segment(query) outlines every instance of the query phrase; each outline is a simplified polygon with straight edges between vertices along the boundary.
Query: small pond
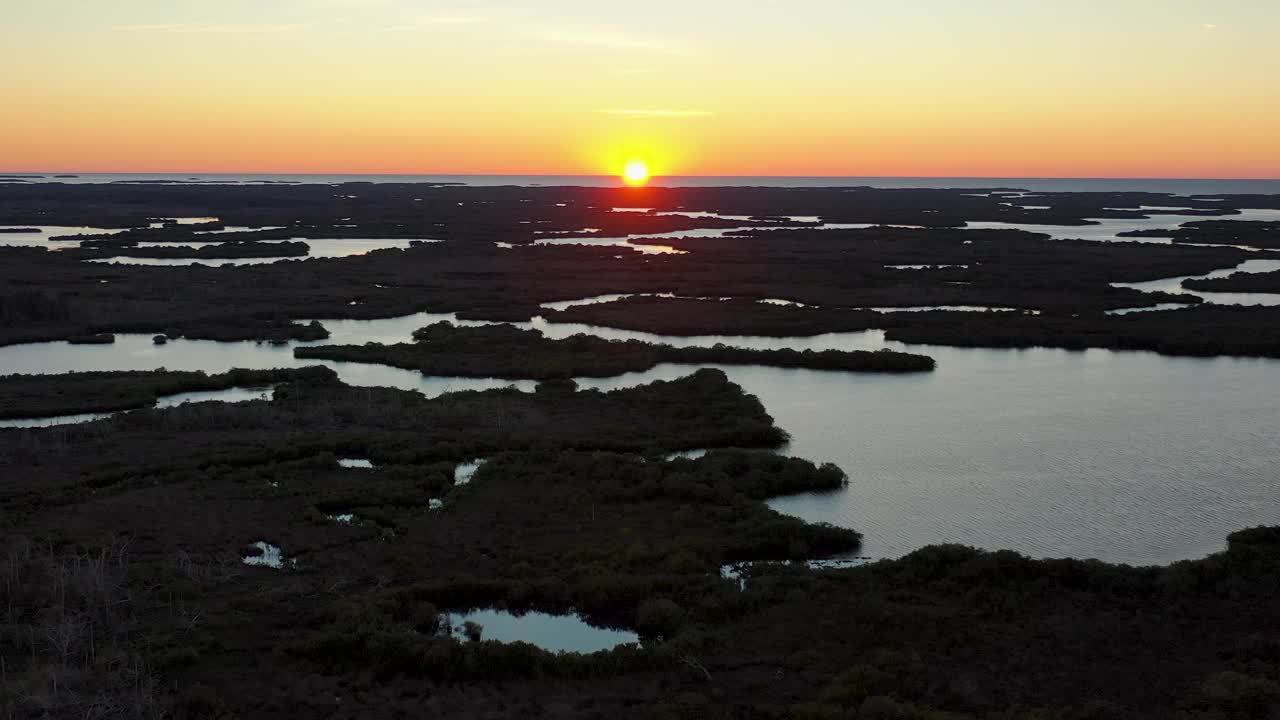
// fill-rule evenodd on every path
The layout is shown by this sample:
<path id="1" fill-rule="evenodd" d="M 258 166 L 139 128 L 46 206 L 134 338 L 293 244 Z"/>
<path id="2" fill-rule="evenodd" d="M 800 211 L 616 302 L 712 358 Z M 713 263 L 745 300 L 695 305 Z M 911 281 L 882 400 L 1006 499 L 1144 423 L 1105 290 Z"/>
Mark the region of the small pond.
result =
<path id="1" fill-rule="evenodd" d="M 463 614 L 448 614 L 441 618 L 449 625 L 451 634 L 459 639 L 465 639 L 463 628 L 465 623 L 472 622 L 481 626 L 481 640 L 493 640 L 506 643 L 524 642 L 552 652 L 592 653 L 611 649 L 623 645 L 640 643 L 638 635 L 632 632 L 601 628 L 591 625 L 576 615 L 554 615 L 538 612 L 533 612 L 517 615 L 509 612 L 489 609 L 473 611 Z"/>

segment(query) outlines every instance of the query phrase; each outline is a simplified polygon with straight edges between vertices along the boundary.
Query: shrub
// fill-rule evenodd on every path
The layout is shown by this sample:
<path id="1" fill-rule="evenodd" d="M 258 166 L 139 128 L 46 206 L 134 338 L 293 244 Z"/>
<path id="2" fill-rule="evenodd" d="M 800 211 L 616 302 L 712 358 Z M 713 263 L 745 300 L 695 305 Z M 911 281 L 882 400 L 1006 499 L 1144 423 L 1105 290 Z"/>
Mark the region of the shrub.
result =
<path id="1" fill-rule="evenodd" d="M 637 629 L 643 636 L 668 638 L 674 635 L 684 621 L 684 610 L 672 600 L 664 598 L 643 602 L 637 610 Z"/>

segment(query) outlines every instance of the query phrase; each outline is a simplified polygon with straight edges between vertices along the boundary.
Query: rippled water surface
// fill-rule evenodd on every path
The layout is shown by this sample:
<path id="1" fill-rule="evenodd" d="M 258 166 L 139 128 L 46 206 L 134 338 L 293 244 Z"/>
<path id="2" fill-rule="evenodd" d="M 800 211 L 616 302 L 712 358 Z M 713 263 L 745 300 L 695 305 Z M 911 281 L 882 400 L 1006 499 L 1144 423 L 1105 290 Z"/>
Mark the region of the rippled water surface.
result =
<path id="1" fill-rule="evenodd" d="M 784 512 L 859 529 L 866 534 L 865 555 L 894 556 L 931 542 L 958 542 L 988 548 L 1010 548 L 1038 556 L 1094 557 L 1129 563 L 1161 563 L 1203 555 L 1223 547 L 1226 534 L 1243 526 L 1280 521 L 1280 499 L 1276 492 L 1280 447 L 1273 440 L 1280 414 L 1280 394 L 1274 382 L 1280 362 L 1265 360 L 1168 358 L 1145 353 L 977 350 L 921 347 L 940 362 L 932 375 L 882 376 L 743 368 L 730 375 L 760 397 L 779 424 L 793 434 L 790 454 L 839 464 L 852 478 L 848 490 L 827 497 L 805 496 L 774 501 L 773 506 Z"/>

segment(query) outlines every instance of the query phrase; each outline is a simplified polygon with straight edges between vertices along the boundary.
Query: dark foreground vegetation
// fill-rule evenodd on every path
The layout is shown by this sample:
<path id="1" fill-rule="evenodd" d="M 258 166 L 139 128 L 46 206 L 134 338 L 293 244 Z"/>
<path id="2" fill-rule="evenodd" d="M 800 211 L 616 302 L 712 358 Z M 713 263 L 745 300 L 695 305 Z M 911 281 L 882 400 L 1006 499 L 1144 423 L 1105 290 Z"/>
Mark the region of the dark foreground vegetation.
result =
<path id="1" fill-rule="evenodd" d="M 834 572 L 778 563 L 857 550 L 858 534 L 777 515 L 761 502 L 779 494 L 837 489 L 846 481 L 840 470 L 758 452 L 719 451 L 697 460 L 658 461 L 653 455 L 551 448 L 497 452 L 466 486 L 451 486 L 449 451 L 388 460 L 373 470 L 345 470 L 320 446 L 246 461 L 223 456 L 193 472 L 183 460 L 220 457 L 205 445 L 180 460 L 176 455 L 128 462 L 120 481 L 16 513 L 12 493 L 5 496 L 3 656 L 6 682 L 0 709 L 14 717 L 398 717 L 693 718 L 1030 720 L 1270 718 L 1280 709 L 1279 528 L 1261 528 L 1234 534 L 1225 553 L 1164 568 L 1134 568 L 1071 560 L 1032 561 L 1015 554 L 947 546 L 924 548 L 902 559 Z M 443 633 L 444 614 L 474 608 L 577 613 L 598 626 L 634 629 L 645 642 L 590 654 L 551 654 L 532 645 L 489 640 L 483 627 L 468 628 L 471 639 Z M 6 451 L 28 443 L 126 442 L 146 429 L 112 421 L 70 433 L 52 430 L 0 433 Z M 697 404 L 657 408 L 644 396 L 691 388 L 654 386 L 616 398 L 636 420 L 652 412 L 667 424 Z M 247 544 L 263 539 L 282 548 L 282 568 L 246 567 Z M 149 438 L 193 422 L 191 408 L 155 411 Z M 745 584 L 719 576 L 720 565 L 747 561 Z M 425 440 L 444 424 L 438 410 L 413 428 Z M 500 391 L 457 400 L 505 402 Z M 556 443 L 563 421 L 549 426 L 548 443 Z"/>
<path id="2" fill-rule="evenodd" d="M 383 364 L 440 376 L 527 378 L 543 380 L 582 377 L 606 377 L 647 370 L 661 363 L 740 365 L 748 364 L 798 368 L 868 372 L 922 372 L 934 369 L 936 363 L 927 356 L 888 351 L 838 351 L 752 350 L 719 345 L 711 348 L 679 348 L 636 341 L 613 341 L 589 335 L 577 335 L 561 340 L 546 339 L 539 330 L 524 330 L 507 325 L 460 327 L 443 322 L 415 331 L 413 344 L 346 346 L 316 346 L 295 348 L 294 355 L 300 358 Z"/>
<path id="3" fill-rule="evenodd" d="M 21 472 L 0 472 L 0 500 L 11 502 L 7 509 L 54 506 L 91 489 L 174 480 L 197 481 L 205 470 L 223 465 L 246 467 L 327 452 L 370 458 L 381 464 L 410 464 L 440 461 L 457 462 L 502 451 L 565 448 L 638 452 L 667 452 L 706 447 L 776 447 L 786 441 L 786 434 L 774 426 L 759 401 L 728 381 L 723 372 L 705 369 L 683 379 L 606 393 L 595 391 L 522 393 L 515 390 L 453 393 L 431 401 L 416 393 L 385 388 L 357 388 L 336 381 L 328 371 L 309 372 L 277 387 L 273 400 L 238 403 L 205 403 L 162 410 L 140 410 L 93 423 L 46 429 L 0 430 L 0 468 L 27 468 L 40 479 L 34 483 Z"/>
<path id="4" fill-rule="evenodd" d="M 717 451 L 697 460 L 660 461 L 660 454 L 690 445 L 769 445 L 782 439 L 758 404 L 712 370 L 682 380 L 611 393 L 462 393 L 428 401 L 400 391 L 351 388 L 321 377 L 286 381 L 272 400 L 141 411 L 84 426 L 0 431 L 3 591 L 4 713 L 16 717 L 359 717 L 916 718 L 1082 719 L 1087 718 L 1268 718 L 1280 703 L 1279 529 L 1236 533 L 1224 554 L 1165 568 L 1140 569 L 1077 561 L 1041 561 L 956 547 L 928 547 L 902 559 L 834 572 L 776 563 L 857 551 L 858 534 L 777 515 L 762 502 L 777 495 L 838 489 L 846 482 L 841 470 L 759 452 Z M 552 654 L 531 645 L 501 643 L 474 626 L 474 640 L 442 633 L 443 614 L 476 608 L 579 614 L 598 626 L 634 629 L 645 642 L 592 654 Z M 281 548 L 280 569 L 244 565 L 259 540 Z M 461 459 L 490 457 L 466 486 L 453 486 L 452 469 Z M 720 576 L 721 565 L 749 562 L 744 586 Z M 375 469 L 344 469 L 336 457 L 372 457 Z"/>
<path id="5" fill-rule="evenodd" d="M 127 410 L 152 406 L 159 397 L 189 392 L 222 390 L 238 387 L 264 387 L 284 382 L 309 379 L 313 381 L 334 378 L 334 373 L 326 368 L 316 367 L 297 370 L 237 370 L 211 375 L 203 372 L 157 371 L 86 372 L 55 375 L 0 375 L 0 419 L 42 417 Z"/>
<path id="6" fill-rule="evenodd" d="M 716 370 L 616 392 L 578 391 L 565 378 L 647 368 L 658 362 L 749 363 L 880 371 L 929 370 L 933 360 L 919 355 L 689 349 L 579 337 L 556 341 L 510 327 L 424 327 L 410 344 L 299 348 L 299 356 L 391 364 L 435 374 L 540 378 L 538 391 L 457 392 L 429 400 L 416 392 L 345 385 L 325 368 L 224 373 L 138 372 L 0 377 L 0 416 L 140 408 L 101 421 L 47 428 L 0 429 L 0 718 L 602 718 L 778 720 L 1219 720 L 1280 718 L 1280 528 L 1236 532 L 1222 554 L 1158 569 L 940 546 L 849 570 L 815 570 L 802 561 L 857 554 L 859 533 L 779 515 L 765 501 L 788 494 L 838 492 L 848 481 L 841 469 L 772 453 L 788 441 L 761 404 Z M 116 333 L 280 342 L 329 336 L 317 318 L 373 319 L 433 310 L 475 319 L 573 321 L 675 334 L 805 335 L 882 327 L 890 339 L 955 345 L 1143 348 L 1172 354 L 1280 356 L 1280 309 L 1200 306 L 1197 299 L 1112 286 L 1232 267 L 1258 254 L 1235 248 L 1050 241 L 1031 232 L 959 230 L 966 220 L 1078 224 L 1142 214 L 1107 208 L 1173 204 L 1167 196 L 1138 193 L 983 194 L 971 191 L 727 188 L 691 189 L 470 188 L 421 185 L 30 185 L 0 187 L 0 225 L 81 225 L 134 229 L 72 249 L 0 248 L 0 344 L 53 340 L 111 343 Z M 242 242 L 294 238 L 441 238 L 448 242 L 349 258 L 240 267 L 143 267 L 85 262 L 142 242 Z M 634 631 L 644 642 L 589 654 L 554 654 L 474 626 L 449 634 L 449 614 L 488 609 L 580 615 L 595 626 Z M 620 247 L 536 246 L 546 234 L 603 236 L 731 227 L 753 228 L 734 237 L 661 239 L 686 254 L 648 256 Z M 274 383 L 272 399 L 149 408 L 159 394 Z M 1177 199 L 1210 218 L 1240 207 L 1280 207 L 1280 197 Z M 615 293 L 667 293 L 727 301 L 645 297 L 551 313 L 542 304 Z M 1010 307 L 1014 312 L 881 313 L 867 308 L 939 305 Z M 610 211 L 623 206 L 752 216 L 749 222 Z M 784 216 L 923 226 L 835 231 Z M 1109 316 L 1107 309 L 1185 303 L 1183 310 Z M 466 483 L 456 473 L 478 457 L 487 460 Z M 668 458 L 701 447 L 713 450 L 697 460 Z M 225 245 L 208 253 L 259 251 L 259 246 Z M 217 217 L 196 226 L 154 220 Z M 735 564 L 746 581 L 721 573 Z"/>

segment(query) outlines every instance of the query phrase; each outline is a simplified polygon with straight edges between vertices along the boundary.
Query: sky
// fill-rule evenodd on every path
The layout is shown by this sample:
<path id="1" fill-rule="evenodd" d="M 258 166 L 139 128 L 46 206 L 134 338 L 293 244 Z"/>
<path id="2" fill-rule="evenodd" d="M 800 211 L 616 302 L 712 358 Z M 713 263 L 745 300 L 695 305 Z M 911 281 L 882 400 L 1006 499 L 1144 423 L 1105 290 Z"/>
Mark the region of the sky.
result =
<path id="1" fill-rule="evenodd" d="M 0 0 L 0 171 L 521 174 L 614 174 L 637 158 L 661 175 L 1277 178 L 1280 170 L 1280 0 L 541 0 L 537 2 L 437 0 Z"/>

